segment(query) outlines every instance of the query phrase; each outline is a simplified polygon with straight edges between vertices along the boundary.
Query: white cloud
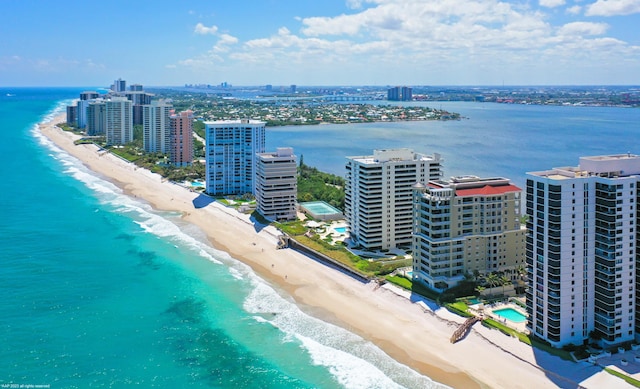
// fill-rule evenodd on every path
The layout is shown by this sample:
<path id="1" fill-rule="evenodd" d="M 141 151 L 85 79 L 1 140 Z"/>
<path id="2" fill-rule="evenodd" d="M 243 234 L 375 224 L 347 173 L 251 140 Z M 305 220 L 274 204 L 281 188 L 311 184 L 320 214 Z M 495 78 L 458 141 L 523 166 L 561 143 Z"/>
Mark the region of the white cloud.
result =
<path id="1" fill-rule="evenodd" d="M 640 13 L 640 0 L 597 0 L 596 2 L 588 6 L 585 13 L 588 16 L 606 16 L 627 15 L 636 13 Z"/>
<path id="2" fill-rule="evenodd" d="M 222 58 L 218 56 L 210 54 L 212 53 L 208 51 L 208 53 L 198 58 L 194 58 L 178 61 L 178 65 L 195 69 L 207 69 L 214 65 L 218 63 L 224 62 Z M 170 64 L 166 66 L 171 66 Z"/>
<path id="3" fill-rule="evenodd" d="M 235 37 L 228 34 L 221 34 L 220 38 L 214 47 L 213 50 L 217 52 L 225 52 L 229 51 L 229 46 L 233 45 L 237 43 L 238 43 L 238 38 Z"/>
<path id="4" fill-rule="evenodd" d="M 576 5 L 566 8 L 566 12 L 569 14 L 573 15 L 577 15 L 581 13 L 582 11 L 582 7 L 578 5 Z"/>
<path id="5" fill-rule="evenodd" d="M 215 26 L 207 27 L 205 26 L 201 23 L 197 23 L 195 27 L 194 32 L 197 34 L 203 35 L 212 34 L 216 34 L 218 30 L 218 27 L 214 25 Z"/>
<path id="6" fill-rule="evenodd" d="M 609 26 L 604 23 L 578 22 L 571 22 L 573 23 L 568 23 L 562 26 L 558 29 L 558 34 L 564 36 L 568 35 L 579 36 L 600 35 L 604 34 L 607 30 Z"/>
<path id="7" fill-rule="evenodd" d="M 565 0 L 539 0 L 539 2 L 540 6 L 549 8 L 553 8 L 561 6 L 565 4 Z"/>
<path id="8" fill-rule="evenodd" d="M 270 74 L 293 78 L 296 73 L 306 78 L 324 76 L 332 80 L 340 74 L 349 74 L 358 78 L 371 77 L 381 83 L 395 82 L 390 77 L 462 83 L 487 83 L 484 74 L 492 73 L 500 80 L 502 70 L 508 69 L 517 77 L 529 81 L 534 68 L 538 68 L 540 79 L 547 77 L 560 66 L 568 68 L 586 68 L 585 63 L 609 63 L 616 60 L 631 64 L 640 70 L 640 47 L 606 35 L 609 30 L 609 24 L 570 20 L 587 8 L 576 0 L 565 11 L 570 22 L 563 25 L 553 25 L 547 13 L 534 9 L 525 2 L 510 3 L 504 0 L 348 0 L 348 5 L 358 8 L 349 13 L 325 17 L 296 18 L 293 22 L 301 27 L 283 26 L 271 35 L 261 36 L 242 42 L 229 34 L 219 34 L 219 40 L 206 54 L 182 61 L 179 65 L 218 71 L 230 71 L 252 75 L 258 71 L 261 77 L 268 78 Z M 540 5 L 551 8 L 566 4 L 566 0 L 538 0 Z M 458 74 L 446 81 L 436 74 Z"/>

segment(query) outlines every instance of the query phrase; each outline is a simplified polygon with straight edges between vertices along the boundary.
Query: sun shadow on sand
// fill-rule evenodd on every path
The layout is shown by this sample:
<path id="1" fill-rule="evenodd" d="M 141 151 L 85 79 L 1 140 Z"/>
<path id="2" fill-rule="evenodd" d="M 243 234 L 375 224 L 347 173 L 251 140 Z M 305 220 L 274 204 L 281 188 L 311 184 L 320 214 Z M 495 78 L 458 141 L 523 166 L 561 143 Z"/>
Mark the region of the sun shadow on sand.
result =
<path id="1" fill-rule="evenodd" d="M 252 214 L 250 218 L 250 220 L 253 224 L 255 231 L 258 233 L 268 226 L 268 224 L 264 224 L 262 223 Z"/>
<path id="2" fill-rule="evenodd" d="M 199 196 L 195 198 L 192 202 L 194 206 L 195 209 L 203 208 L 212 203 L 216 201 L 215 198 L 209 196 L 204 194 L 200 194 Z"/>
<path id="3" fill-rule="evenodd" d="M 603 371 L 604 367 L 612 365 L 627 375 L 634 375 L 640 373 L 640 350 L 628 350 L 622 353 L 614 353 L 607 357 L 599 358 L 595 364 L 585 361 L 577 362 L 565 360 L 540 349 L 532 347 L 533 358 L 520 355 L 501 344 L 494 343 L 490 338 L 482 337 L 488 342 L 523 362 L 541 370 L 553 384 L 560 388 L 584 388 L 599 387 L 602 377 L 593 377 Z M 417 293 L 411 293 L 409 298 L 412 303 L 417 303 L 423 306 L 424 311 L 433 313 L 442 307 L 436 302 Z M 604 379 L 610 384 L 619 379 L 615 377 L 607 378 L 606 373 Z M 620 387 L 632 387 L 619 378 Z M 462 341 L 471 334 L 471 330 L 459 340 Z M 635 355 L 639 355 L 636 361 Z"/>
<path id="4" fill-rule="evenodd" d="M 603 367 L 592 364 L 588 362 L 576 362 L 564 360 L 557 356 L 552 355 L 541 349 L 533 348 L 535 362 L 545 373 L 549 380 L 559 387 L 564 388 L 583 388 L 582 383 L 602 371 Z M 621 384 L 624 382 L 621 379 Z"/>

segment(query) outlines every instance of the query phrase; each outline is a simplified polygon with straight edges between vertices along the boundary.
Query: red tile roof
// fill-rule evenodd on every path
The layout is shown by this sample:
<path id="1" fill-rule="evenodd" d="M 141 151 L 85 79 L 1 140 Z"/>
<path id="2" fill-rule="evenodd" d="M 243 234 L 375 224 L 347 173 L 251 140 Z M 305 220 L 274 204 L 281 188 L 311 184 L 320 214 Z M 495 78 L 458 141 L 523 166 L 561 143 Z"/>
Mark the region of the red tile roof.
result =
<path id="1" fill-rule="evenodd" d="M 456 190 L 456 196 L 462 197 L 471 196 L 478 196 L 499 195 L 512 192 L 521 191 L 521 189 L 514 185 L 511 184 L 507 185 L 494 186 L 486 185 L 482 187 L 466 189 L 460 189 Z"/>

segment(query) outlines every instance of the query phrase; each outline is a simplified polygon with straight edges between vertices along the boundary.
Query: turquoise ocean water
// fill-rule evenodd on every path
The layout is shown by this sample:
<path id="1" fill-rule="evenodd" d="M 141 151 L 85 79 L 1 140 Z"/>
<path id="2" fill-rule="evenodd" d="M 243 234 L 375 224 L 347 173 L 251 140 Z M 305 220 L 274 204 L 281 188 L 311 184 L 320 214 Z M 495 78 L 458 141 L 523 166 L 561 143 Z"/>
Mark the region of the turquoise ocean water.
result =
<path id="1" fill-rule="evenodd" d="M 255 276 L 250 269 L 222 252 L 206 246 L 202 232 L 181 222 L 177 214 L 155 212 L 147 205 L 124 195 L 118 188 L 92 173 L 38 134 L 34 125 L 76 98 L 81 89 L 0 88 L 0 131 L 2 214 L 0 221 L 0 291 L 5 299 L 0 306 L 0 384 L 49 385 L 53 388 L 126 387 L 136 384 L 142 387 L 289 388 L 431 388 L 439 385 L 390 359 L 374 345 L 349 332 L 305 315 L 292 303 L 292 299 Z M 445 175 L 466 174 L 509 177 L 523 186 L 524 172 L 577 164 L 577 156 L 626 152 L 639 153 L 640 109 L 608 108 L 512 106 L 482 103 L 438 103 L 437 107 L 459 112 L 470 119 L 453 122 L 417 122 L 360 125 L 268 128 L 267 147 L 292 146 L 308 165 L 343 175 L 344 156 L 370 154 L 374 148 L 410 147 L 419 152 L 442 154 L 445 159 Z"/>

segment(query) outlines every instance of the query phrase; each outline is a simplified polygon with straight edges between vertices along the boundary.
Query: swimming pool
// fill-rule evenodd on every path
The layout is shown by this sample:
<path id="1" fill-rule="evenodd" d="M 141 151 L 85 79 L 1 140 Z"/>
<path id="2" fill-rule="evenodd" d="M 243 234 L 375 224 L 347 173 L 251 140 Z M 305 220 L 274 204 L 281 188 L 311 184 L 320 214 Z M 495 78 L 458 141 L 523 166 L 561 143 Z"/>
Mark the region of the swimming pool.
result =
<path id="1" fill-rule="evenodd" d="M 511 321 L 515 323 L 521 323 L 526 321 L 526 316 L 521 313 L 518 311 L 512 308 L 501 308 L 503 309 L 499 309 L 492 311 L 492 312 L 500 317 L 504 318 Z"/>
<path id="2" fill-rule="evenodd" d="M 341 211 L 327 203 L 322 201 L 316 201 L 314 202 L 310 202 L 300 203 L 299 205 L 303 211 L 310 215 L 312 218 L 320 220 L 338 220 L 344 217 Z"/>
<path id="3" fill-rule="evenodd" d="M 337 232 L 341 234 L 342 234 L 346 233 L 347 227 L 334 227 L 333 229 Z"/>

